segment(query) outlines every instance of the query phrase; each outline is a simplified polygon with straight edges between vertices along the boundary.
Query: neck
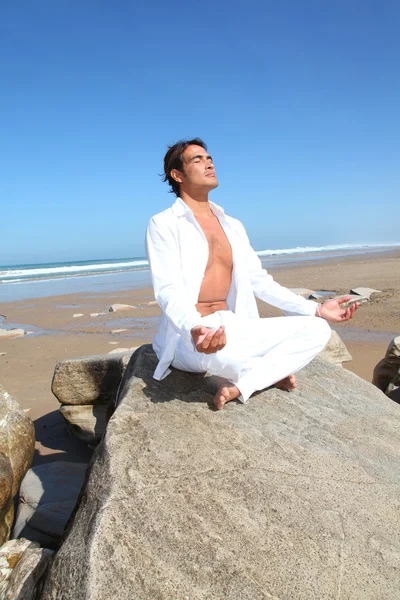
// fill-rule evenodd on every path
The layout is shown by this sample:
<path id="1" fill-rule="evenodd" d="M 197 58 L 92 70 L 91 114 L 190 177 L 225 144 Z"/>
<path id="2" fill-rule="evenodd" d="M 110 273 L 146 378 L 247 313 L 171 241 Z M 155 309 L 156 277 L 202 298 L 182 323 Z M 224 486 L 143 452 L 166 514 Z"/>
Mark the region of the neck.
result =
<path id="1" fill-rule="evenodd" d="M 208 191 L 201 194 L 196 193 L 195 195 L 181 190 L 180 194 L 180 198 L 187 204 L 192 211 L 195 216 L 210 216 L 212 213 L 208 199 Z"/>

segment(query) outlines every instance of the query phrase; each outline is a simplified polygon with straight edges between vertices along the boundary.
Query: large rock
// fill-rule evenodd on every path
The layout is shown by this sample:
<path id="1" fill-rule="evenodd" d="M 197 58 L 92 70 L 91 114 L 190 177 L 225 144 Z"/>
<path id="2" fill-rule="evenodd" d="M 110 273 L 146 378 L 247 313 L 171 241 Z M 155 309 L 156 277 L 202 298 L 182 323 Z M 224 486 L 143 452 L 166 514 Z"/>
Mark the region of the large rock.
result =
<path id="1" fill-rule="evenodd" d="M 48 548 L 57 549 L 64 533 L 65 527 L 75 507 L 85 476 L 87 465 L 85 464 L 62 461 L 56 461 L 35 466 L 28 471 L 22 482 L 19 495 L 20 499 L 13 531 L 13 538 L 23 537 Z"/>
<path id="2" fill-rule="evenodd" d="M 35 440 L 33 423 L 15 400 L 0 385 L 0 545 L 4 544 L 9 538 L 14 514 L 13 499 L 17 492 L 21 481 L 30 465 L 33 456 Z"/>
<path id="3" fill-rule="evenodd" d="M 44 588 L 42 600 L 104 600 L 115 597 L 119 600 L 264 600 L 271 597 L 283 600 L 378 600 L 398 600 L 400 585 L 400 526 L 398 515 L 400 484 L 400 415 L 397 406 L 372 385 L 341 368 L 317 359 L 298 374 L 298 389 L 291 393 L 272 388 L 251 398 L 247 405 L 233 402 L 217 413 L 208 405 L 216 388 L 213 378 L 175 371 L 160 383 L 151 378 L 157 361 L 149 345 L 134 352 L 119 393 L 119 404 L 96 451 L 87 485 L 67 538 L 57 555 Z"/>
<path id="4" fill-rule="evenodd" d="M 344 362 L 348 362 L 352 360 L 352 357 L 348 351 L 344 343 L 336 331 L 332 330 L 331 337 L 324 349 L 320 354 L 319 357 L 320 358 L 334 364 L 341 364 Z"/>
<path id="5" fill-rule="evenodd" d="M 112 355 L 98 355 L 62 360 L 56 364 L 52 382 L 52 391 L 60 403 L 71 405 L 86 405 L 115 400 L 117 390 L 132 353 Z"/>
<path id="6" fill-rule="evenodd" d="M 376 366 L 374 370 L 372 382 L 392 399 L 399 403 L 400 403 L 400 336 L 396 336 L 390 343 L 386 352 L 385 356 Z"/>
<path id="7" fill-rule="evenodd" d="M 53 558 L 53 551 L 41 548 L 37 544 L 25 539 L 13 540 L 8 542 L 0 548 L 0 600 L 36 600 L 39 596 L 42 588 L 45 571 L 49 566 Z"/>
<path id="8" fill-rule="evenodd" d="M 52 391 L 62 405 L 59 410 L 65 420 L 70 431 L 89 444 L 94 445 L 100 441 L 106 428 L 108 420 L 113 411 L 117 392 L 127 365 L 132 354 L 131 350 L 126 353 L 119 353 L 108 355 L 100 355 L 69 359 L 58 362 L 55 369 L 52 384 Z"/>

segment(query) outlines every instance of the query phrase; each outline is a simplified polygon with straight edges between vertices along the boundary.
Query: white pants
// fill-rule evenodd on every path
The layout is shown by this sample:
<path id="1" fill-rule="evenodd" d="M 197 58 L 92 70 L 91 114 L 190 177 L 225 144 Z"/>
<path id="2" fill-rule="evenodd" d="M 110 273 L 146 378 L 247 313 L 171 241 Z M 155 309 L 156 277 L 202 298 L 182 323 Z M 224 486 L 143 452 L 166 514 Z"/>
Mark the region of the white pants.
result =
<path id="1" fill-rule="evenodd" d="M 212 354 L 204 354 L 188 348 L 180 338 L 178 342 L 172 366 L 180 370 L 192 372 L 205 372 L 223 377 L 236 385 L 242 394 L 238 399 L 245 403 L 253 392 L 267 388 L 304 367 L 322 350 L 330 338 L 331 330 L 327 322 L 323 318 L 302 316 L 252 319 L 240 319 L 230 311 L 219 311 L 202 318 L 200 324 L 215 330 L 221 325 L 225 326 L 227 345 L 221 350 Z"/>

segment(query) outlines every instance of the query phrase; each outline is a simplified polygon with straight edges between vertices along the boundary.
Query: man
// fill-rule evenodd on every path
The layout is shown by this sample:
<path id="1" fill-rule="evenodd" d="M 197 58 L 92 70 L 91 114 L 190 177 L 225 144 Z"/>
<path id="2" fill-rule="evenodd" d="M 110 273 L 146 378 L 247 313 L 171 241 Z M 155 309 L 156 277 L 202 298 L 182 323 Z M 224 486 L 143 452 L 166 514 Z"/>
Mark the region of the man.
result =
<path id="1" fill-rule="evenodd" d="M 159 361 L 153 378 L 160 380 L 170 373 L 170 366 L 190 372 L 208 372 L 224 379 L 214 398 L 215 408 L 222 409 L 226 402 L 237 398 L 245 403 L 253 392 L 273 385 L 290 391 L 296 387 L 295 372 L 303 367 L 323 349 L 329 339 L 331 332 L 326 320 L 338 322 L 350 319 L 358 305 L 343 309 L 339 305 L 349 299 L 329 300 L 319 306 L 281 286 L 262 268 L 259 258 L 251 247 L 243 225 L 237 220 L 226 215 L 222 208 L 208 200 L 208 193 L 218 186 L 214 165 L 204 142 L 198 138 L 188 141 L 181 141 L 169 147 L 164 159 L 164 178 L 170 185 L 177 198 L 173 206 L 154 216 L 149 223 L 146 236 L 146 248 L 151 270 L 155 296 L 162 312 L 161 321 L 153 345 Z M 288 317 L 259 319 L 255 296 L 283 310 Z"/>

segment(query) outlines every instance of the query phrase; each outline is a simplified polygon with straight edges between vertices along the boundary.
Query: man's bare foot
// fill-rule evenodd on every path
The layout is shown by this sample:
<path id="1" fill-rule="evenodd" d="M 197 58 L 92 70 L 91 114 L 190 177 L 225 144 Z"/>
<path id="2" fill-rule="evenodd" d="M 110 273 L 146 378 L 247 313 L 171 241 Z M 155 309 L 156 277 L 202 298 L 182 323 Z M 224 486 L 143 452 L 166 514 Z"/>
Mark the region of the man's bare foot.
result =
<path id="1" fill-rule="evenodd" d="M 274 387 L 288 391 L 291 391 L 297 387 L 295 375 L 292 374 L 280 381 L 275 383 Z"/>
<path id="2" fill-rule="evenodd" d="M 214 398 L 214 404 L 217 410 L 221 410 L 227 402 L 236 399 L 240 396 L 240 392 L 238 388 L 232 383 L 227 381 L 219 387 L 216 394 Z"/>

